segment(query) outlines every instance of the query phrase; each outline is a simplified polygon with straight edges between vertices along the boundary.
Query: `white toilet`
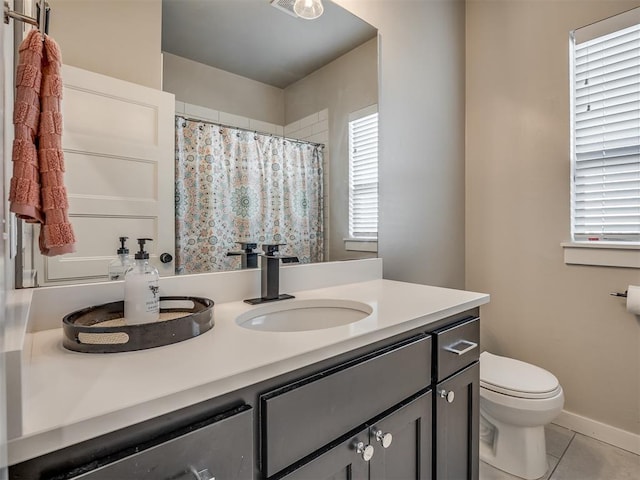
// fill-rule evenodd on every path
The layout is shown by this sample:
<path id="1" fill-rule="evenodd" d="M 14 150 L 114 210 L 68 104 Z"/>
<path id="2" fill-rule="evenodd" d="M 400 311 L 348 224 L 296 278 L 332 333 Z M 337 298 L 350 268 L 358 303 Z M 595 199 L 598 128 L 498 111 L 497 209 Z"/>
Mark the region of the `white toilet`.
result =
<path id="1" fill-rule="evenodd" d="M 494 467 L 525 479 L 532 480 L 542 477 L 548 469 L 546 454 L 544 426 L 552 421 L 562 410 L 564 402 L 563 390 L 555 376 L 542 368 L 517 360 L 492 354 L 485 351 L 480 356 L 480 459 Z"/>

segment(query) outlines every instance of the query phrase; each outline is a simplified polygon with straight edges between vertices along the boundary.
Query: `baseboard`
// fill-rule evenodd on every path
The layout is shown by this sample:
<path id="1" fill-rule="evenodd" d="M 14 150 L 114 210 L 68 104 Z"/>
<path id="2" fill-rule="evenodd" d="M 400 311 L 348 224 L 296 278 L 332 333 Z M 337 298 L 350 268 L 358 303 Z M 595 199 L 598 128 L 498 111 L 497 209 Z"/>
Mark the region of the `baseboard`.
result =
<path id="1" fill-rule="evenodd" d="M 583 434 L 633 453 L 640 455 L 640 435 L 624 430 L 578 415 L 574 413 L 563 410 L 553 422 L 553 423 L 576 432 Z"/>

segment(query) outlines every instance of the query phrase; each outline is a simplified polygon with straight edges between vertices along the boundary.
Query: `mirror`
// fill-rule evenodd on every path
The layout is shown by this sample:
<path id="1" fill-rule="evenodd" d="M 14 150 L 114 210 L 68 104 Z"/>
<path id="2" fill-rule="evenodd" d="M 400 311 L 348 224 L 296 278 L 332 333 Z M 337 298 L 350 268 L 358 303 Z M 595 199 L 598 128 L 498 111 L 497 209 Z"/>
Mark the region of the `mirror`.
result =
<path id="1" fill-rule="evenodd" d="M 330 261 L 374 257 L 375 251 L 346 250 L 345 245 L 348 235 L 348 122 L 350 113 L 377 104 L 377 76 L 378 68 L 377 30 L 330 0 L 324 0 L 324 13 L 319 19 L 308 21 L 293 16 L 271 4 L 294 4 L 287 0 L 153 0 L 162 3 L 163 90 L 175 94 L 177 113 L 196 119 L 207 119 L 208 111 L 220 112 L 220 124 L 243 127 L 242 121 L 250 119 L 260 127 L 251 128 L 268 134 L 274 124 L 281 127 L 285 137 L 294 136 L 290 127 L 325 112 L 326 116 L 323 126 L 326 136 L 324 194 L 324 259 Z M 65 24 L 65 37 L 70 39 L 69 26 L 61 17 L 79 5 L 70 0 L 52 0 L 52 26 Z M 113 250 L 105 253 L 105 267 L 116 252 L 118 233 L 113 233 Z M 39 285 L 79 283 L 78 279 L 45 282 L 39 274 Z M 107 2 L 111 10 L 132 8 L 129 2 Z M 29 258 L 39 254 L 27 251 L 24 256 L 24 269 L 29 270 Z M 74 41 L 80 44 L 88 31 L 85 24 Z M 54 28 L 50 32 L 54 38 L 63 32 Z M 88 281 L 106 281 L 106 276 Z M 129 247 L 133 253 L 135 242 L 130 241 Z M 80 68 L 91 70 L 89 66 L 75 64 Z M 64 53 L 66 44 L 58 40 Z"/>

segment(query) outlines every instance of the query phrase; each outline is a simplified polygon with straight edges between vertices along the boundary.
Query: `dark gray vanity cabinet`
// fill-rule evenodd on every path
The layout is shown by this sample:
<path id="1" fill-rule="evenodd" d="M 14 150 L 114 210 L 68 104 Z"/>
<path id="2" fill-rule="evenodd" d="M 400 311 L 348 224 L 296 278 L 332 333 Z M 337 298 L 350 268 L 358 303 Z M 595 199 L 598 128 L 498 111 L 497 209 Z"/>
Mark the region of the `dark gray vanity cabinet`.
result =
<path id="1" fill-rule="evenodd" d="M 282 480 L 339 480 L 384 480 L 388 479 L 421 480 L 431 479 L 431 392 L 430 390 L 401 404 L 391 412 L 372 422 L 370 426 L 347 436 L 326 449 L 313 459 L 283 476 L 276 477 Z"/>
<path id="2" fill-rule="evenodd" d="M 434 474 L 436 479 L 478 480 L 479 474 L 479 318 L 471 318 L 453 326 L 434 331 L 434 351 L 436 358 L 434 374 L 434 449 L 435 453 Z"/>
<path id="3" fill-rule="evenodd" d="M 411 480 L 424 480 L 432 478 L 432 420 L 431 416 L 432 406 L 432 392 L 429 390 L 379 421 L 375 421 L 369 429 L 369 440 L 371 445 L 375 446 L 375 453 L 370 462 L 370 480 L 404 479 Z"/>
<path id="4" fill-rule="evenodd" d="M 201 404 L 160 417 L 18 464 L 9 466 L 9 479 L 14 480 L 210 480 L 215 478 L 229 480 L 248 480 L 254 477 L 253 408 L 245 403 L 231 408 L 210 408 Z"/>
<path id="5" fill-rule="evenodd" d="M 368 442 L 366 429 L 358 434 L 338 442 L 334 445 L 326 450 L 322 451 L 317 457 L 300 467 L 278 478 L 284 480 L 363 480 L 368 478 L 368 463 L 356 452 L 355 445 L 361 442 Z"/>
<path id="6" fill-rule="evenodd" d="M 243 388 L 9 467 L 9 480 L 116 480 L 212 480 L 320 480 L 324 479 L 365 480 L 478 480 L 479 462 L 479 328 L 478 309 L 473 309 L 362 347 Z"/>
<path id="7" fill-rule="evenodd" d="M 292 465 L 306 462 L 322 453 L 326 446 L 341 440 L 343 436 L 358 437 L 363 444 L 361 454 L 368 458 L 373 452 L 385 449 L 373 443 L 370 434 L 362 428 L 370 422 L 380 420 L 383 434 L 390 433 L 393 437 L 392 421 L 386 417 L 392 409 L 405 412 L 403 403 L 417 394 L 425 392 L 430 386 L 431 336 L 421 334 L 309 376 L 264 394 L 260 398 L 261 438 L 261 471 L 266 478 L 290 470 Z M 425 409 L 417 415 L 422 425 L 430 426 L 430 409 Z M 408 420 L 399 429 L 402 416 L 399 412 L 396 419 L 398 429 L 404 432 Z M 344 446 L 338 446 L 335 455 L 342 459 Z M 358 448 L 352 445 L 352 453 L 357 453 Z M 406 441 L 406 432 L 399 437 Z M 389 428 L 388 432 L 383 428 L 386 424 Z M 426 439 L 421 438 L 423 447 Z M 346 455 L 345 461 L 352 462 Z M 347 462 L 348 468 L 355 468 Z M 327 452 L 322 456 L 332 455 Z"/>
<path id="8" fill-rule="evenodd" d="M 190 426 L 193 430 L 160 443 L 154 446 L 76 476 L 70 477 L 74 480 L 114 480 L 118 479 L 155 480 L 210 480 L 214 479 L 237 480 L 245 480 L 251 478 L 253 470 L 253 454 L 252 409 L 246 406 L 238 411 L 224 413 L 214 418 L 212 423 Z"/>
<path id="9" fill-rule="evenodd" d="M 479 473 L 479 454 L 478 450 L 479 426 L 479 363 L 476 362 L 462 371 L 439 383 L 436 388 L 435 428 L 436 462 L 436 478 L 444 479 L 477 480 Z M 449 394 L 450 402 L 446 398 L 450 391 L 455 393 L 454 399 Z"/>

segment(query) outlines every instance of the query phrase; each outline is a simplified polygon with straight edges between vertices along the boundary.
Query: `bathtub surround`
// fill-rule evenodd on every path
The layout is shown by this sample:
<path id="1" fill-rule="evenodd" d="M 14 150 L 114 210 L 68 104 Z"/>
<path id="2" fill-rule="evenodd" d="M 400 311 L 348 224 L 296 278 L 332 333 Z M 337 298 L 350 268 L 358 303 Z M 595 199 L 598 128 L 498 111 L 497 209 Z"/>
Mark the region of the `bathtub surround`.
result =
<path id="1" fill-rule="evenodd" d="M 287 255 L 296 256 L 301 263 L 320 262 L 324 260 L 323 159 L 323 144 L 292 141 L 278 136 L 188 119 L 176 116 L 176 274 L 186 274 L 237 269 L 237 258 L 228 256 L 228 252 L 235 250 L 238 242 L 276 243 L 284 245 L 282 249 Z"/>
<path id="2" fill-rule="evenodd" d="M 378 102 L 378 39 L 373 39 L 284 89 L 279 89 L 171 54 L 164 54 L 164 89 L 175 94 L 178 101 L 203 106 L 207 110 L 220 111 L 220 123 L 267 132 L 275 125 L 284 125 L 286 136 L 325 144 L 325 242 L 326 259 L 339 260 L 375 257 L 377 253 L 349 251 L 345 249 L 344 239 L 348 237 L 348 161 L 348 114 Z M 231 96 L 210 89 L 211 84 L 221 85 L 220 92 L 232 92 Z M 238 101 L 232 101 L 231 97 L 238 97 Z M 330 208 L 335 205 L 341 208 Z"/>
<path id="3" fill-rule="evenodd" d="M 330 230 L 329 232 L 331 214 L 330 207 L 330 156 L 331 146 L 329 142 L 329 110 L 325 109 L 311 114 L 287 125 L 282 125 L 263 121 L 210 108 L 181 101 L 176 101 L 176 115 L 182 115 L 186 117 L 250 130 L 267 134 L 308 141 L 308 142 L 324 144 L 322 165 L 323 173 L 323 214 L 324 220 L 323 224 L 324 236 L 323 241 L 324 261 L 338 260 L 332 257 L 330 249 Z"/>

